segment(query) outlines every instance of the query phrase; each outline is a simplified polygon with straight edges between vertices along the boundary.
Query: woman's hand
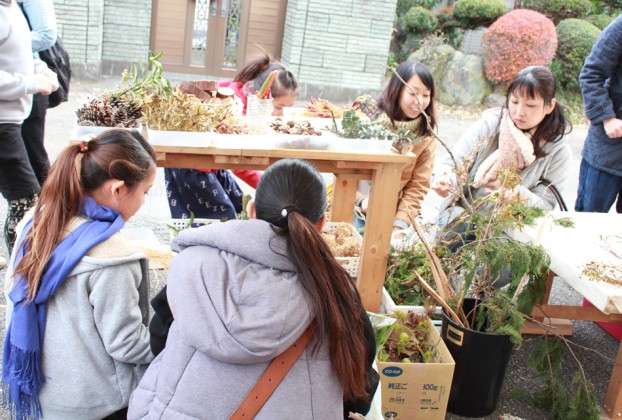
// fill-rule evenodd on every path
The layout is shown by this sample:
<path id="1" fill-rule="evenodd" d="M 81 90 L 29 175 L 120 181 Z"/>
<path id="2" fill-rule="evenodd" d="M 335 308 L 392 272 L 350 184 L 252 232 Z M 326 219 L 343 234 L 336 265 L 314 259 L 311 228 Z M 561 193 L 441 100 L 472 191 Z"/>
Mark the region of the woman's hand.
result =
<path id="1" fill-rule="evenodd" d="M 431 188 L 434 191 L 440 196 L 444 198 L 448 196 L 450 192 L 452 186 L 451 179 L 448 175 L 443 175 L 438 178 L 432 183 Z"/>
<path id="2" fill-rule="evenodd" d="M 56 73 L 47 68 L 35 75 L 37 88 L 37 92 L 44 95 L 48 95 L 57 90 L 59 86 L 58 79 Z"/>
<path id="3" fill-rule="evenodd" d="M 510 201 L 518 195 L 520 191 L 520 185 L 510 189 L 500 187 L 492 188 L 494 187 L 489 187 L 485 189 L 486 194 L 492 194 L 498 191 L 499 195 L 499 201 L 504 203 Z"/>

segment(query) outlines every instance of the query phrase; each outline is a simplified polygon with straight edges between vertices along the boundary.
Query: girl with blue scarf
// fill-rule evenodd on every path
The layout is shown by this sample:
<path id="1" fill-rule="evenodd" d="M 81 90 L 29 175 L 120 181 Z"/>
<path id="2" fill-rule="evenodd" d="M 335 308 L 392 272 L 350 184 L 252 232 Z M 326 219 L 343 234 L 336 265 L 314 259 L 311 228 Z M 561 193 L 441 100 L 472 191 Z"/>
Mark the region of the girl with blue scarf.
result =
<path id="1" fill-rule="evenodd" d="M 123 418 L 131 394 L 152 358 L 147 327 L 149 279 L 147 259 L 118 233 L 126 221 L 138 211 L 155 178 L 155 153 L 138 131 L 110 130 L 90 141 L 68 146 L 56 160 L 42 189 L 40 198 L 16 245 L 8 276 L 12 281 L 8 289 L 8 326 L 3 349 L 2 373 L 3 403 L 16 419 L 84 419 Z"/>

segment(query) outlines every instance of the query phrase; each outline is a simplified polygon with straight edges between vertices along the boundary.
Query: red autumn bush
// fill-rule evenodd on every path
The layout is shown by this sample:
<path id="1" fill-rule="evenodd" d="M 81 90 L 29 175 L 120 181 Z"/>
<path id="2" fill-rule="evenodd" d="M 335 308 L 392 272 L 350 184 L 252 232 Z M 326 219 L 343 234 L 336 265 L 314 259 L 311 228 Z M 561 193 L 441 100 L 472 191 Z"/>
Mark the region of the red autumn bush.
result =
<path id="1" fill-rule="evenodd" d="M 558 43 L 556 30 L 552 21 L 540 13 L 525 9 L 516 9 L 502 16 L 493 23 L 484 34 L 482 39 L 483 47 L 483 55 L 486 78 L 494 83 L 505 84 L 510 82 L 522 68 L 533 65 L 550 65 L 555 55 Z"/>

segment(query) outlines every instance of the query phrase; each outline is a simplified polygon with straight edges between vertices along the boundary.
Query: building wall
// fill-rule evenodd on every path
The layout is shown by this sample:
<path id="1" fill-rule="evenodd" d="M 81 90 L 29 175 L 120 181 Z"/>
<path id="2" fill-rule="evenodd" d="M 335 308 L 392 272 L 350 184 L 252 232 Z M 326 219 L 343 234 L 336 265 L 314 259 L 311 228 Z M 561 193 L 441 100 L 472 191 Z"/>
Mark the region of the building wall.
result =
<path id="1" fill-rule="evenodd" d="M 119 73 L 130 65 L 140 61 L 146 62 L 149 50 L 149 39 L 151 20 L 151 0 L 135 0 L 131 1 L 111 0 L 54 0 L 59 35 L 63 40 L 70 56 L 74 76 L 78 78 L 97 79 L 103 74 Z"/>
<path id="2" fill-rule="evenodd" d="M 307 98 L 312 95 L 348 101 L 361 92 L 375 93 L 381 89 L 384 80 L 397 0 L 288 0 L 280 59 L 287 65 L 300 81 L 300 98 Z M 70 54 L 75 78 L 97 79 L 106 74 L 120 74 L 122 70 L 137 62 L 146 62 L 149 50 L 153 0 L 54 0 L 59 32 Z"/>
<path id="3" fill-rule="evenodd" d="M 148 59 L 150 35 L 152 0 L 104 0 L 102 58 L 106 72 L 115 72 L 115 68 L 109 68 L 111 65 L 140 62 Z"/>
<path id="4" fill-rule="evenodd" d="M 324 90 L 315 94 L 330 99 L 331 93 L 336 93 L 335 88 L 348 89 L 355 91 L 373 91 L 381 89 L 386 71 L 384 66 L 387 61 L 393 24 L 395 16 L 396 0 L 289 0 L 285 23 L 282 51 L 282 59 L 301 82 L 300 97 L 310 97 L 308 90 L 313 86 L 322 86 Z"/>

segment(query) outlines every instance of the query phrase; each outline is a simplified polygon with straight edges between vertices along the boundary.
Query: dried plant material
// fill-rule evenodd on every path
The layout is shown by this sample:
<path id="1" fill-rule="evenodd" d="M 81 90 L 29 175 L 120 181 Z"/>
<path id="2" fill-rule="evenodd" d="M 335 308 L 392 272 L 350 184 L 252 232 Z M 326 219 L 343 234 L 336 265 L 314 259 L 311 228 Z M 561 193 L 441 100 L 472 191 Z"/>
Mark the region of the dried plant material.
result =
<path id="1" fill-rule="evenodd" d="M 214 81 L 182 81 L 178 86 L 178 90 L 185 93 L 196 96 L 198 98 L 202 101 L 208 101 L 214 97 L 218 88 L 218 83 Z"/>
<path id="2" fill-rule="evenodd" d="M 575 224 L 573 219 L 569 217 L 564 217 L 560 218 L 554 218 L 553 221 L 554 224 L 562 227 L 571 228 L 575 227 Z"/>
<path id="3" fill-rule="evenodd" d="M 328 100 L 311 97 L 309 102 L 304 102 L 303 105 L 307 110 L 301 115 L 307 117 L 330 118 L 343 118 L 343 112 L 349 108 L 346 108 L 337 106 L 329 102 Z"/>
<path id="4" fill-rule="evenodd" d="M 302 121 L 298 122 L 294 121 L 289 121 L 285 122 L 280 118 L 276 118 L 274 122 L 270 124 L 271 128 L 278 133 L 282 134 L 299 135 L 305 135 L 320 136 L 321 132 L 317 130 L 307 121 Z"/>
<path id="5" fill-rule="evenodd" d="M 614 235 L 608 235 L 603 237 L 600 246 L 611 254 L 618 259 L 622 259 L 622 234 L 618 234 Z"/>
<path id="6" fill-rule="evenodd" d="M 347 224 L 339 225 L 334 231 L 322 231 L 321 235 L 327 243 L 335 257 L 356 257 L 360 255 L 360 244 L 357 238 L 353 235 L 351 226 Z"/>
<path id="7" fill-rule="evenodd" d="M 163 53 L 155 54 L 150 53 L 148 67 L 133 65 L 129 70 L 125 69 L 122 74 L 120 86 L 112 90 L 106 91 L 91 100 L 76 111 L 77 117 L 77 125 L 82 126 L 96 126 L 116 128 L 137 128 L 142 115 L 141 109 L 143 97 L 148 94 L 154 95 L 171 91 L 170 84 L 162 75 L 163 71 L 162 65 L 159 61 Z"/>
<path id="8" fill-rule="evenodd" d="M 149 247 L 139 246 L 140 251 L 146 255 L 149 260 L 150 264 L 150 269 L 158 270 L 163 269 L 167 270 L 174 256 L 174 254 L 170 251 L 163 251 L 154 249 Z"/>
<path id="9" fill-rule="evenodd" d="M 132 95 L 126 93 L 120 96 L 116 96 L 108 92 L 96 97 L 92 99 L 76 111 L 78 126 L 96 126 L 116 128 L 134 128 L 138 127 L 138 121 L 141 117 L 141 107 L 134 99 Z"/>
<path id="10" fill-rule="evenodd" d="M 149 95 L 144 98 L 142 111 L 145 119 L 151 129 L 166 131 L 211 132 L 226 134 L 240 134 L 245 133 L 244 126 L 234 117 L 235 101 L 230 98 L 226 99 L 212 98 L 202 101 L 196 96 L 188 94 L 177 89 L 169 94 Z"/>
<path id="11" fill-rule="evenodd" d="M 605 282 L 617 286 L 622 286 L 622 268 L 620 265 L 595 261 L 589 261 L 583 268 L 582 274 L 592 280 Z"/>

